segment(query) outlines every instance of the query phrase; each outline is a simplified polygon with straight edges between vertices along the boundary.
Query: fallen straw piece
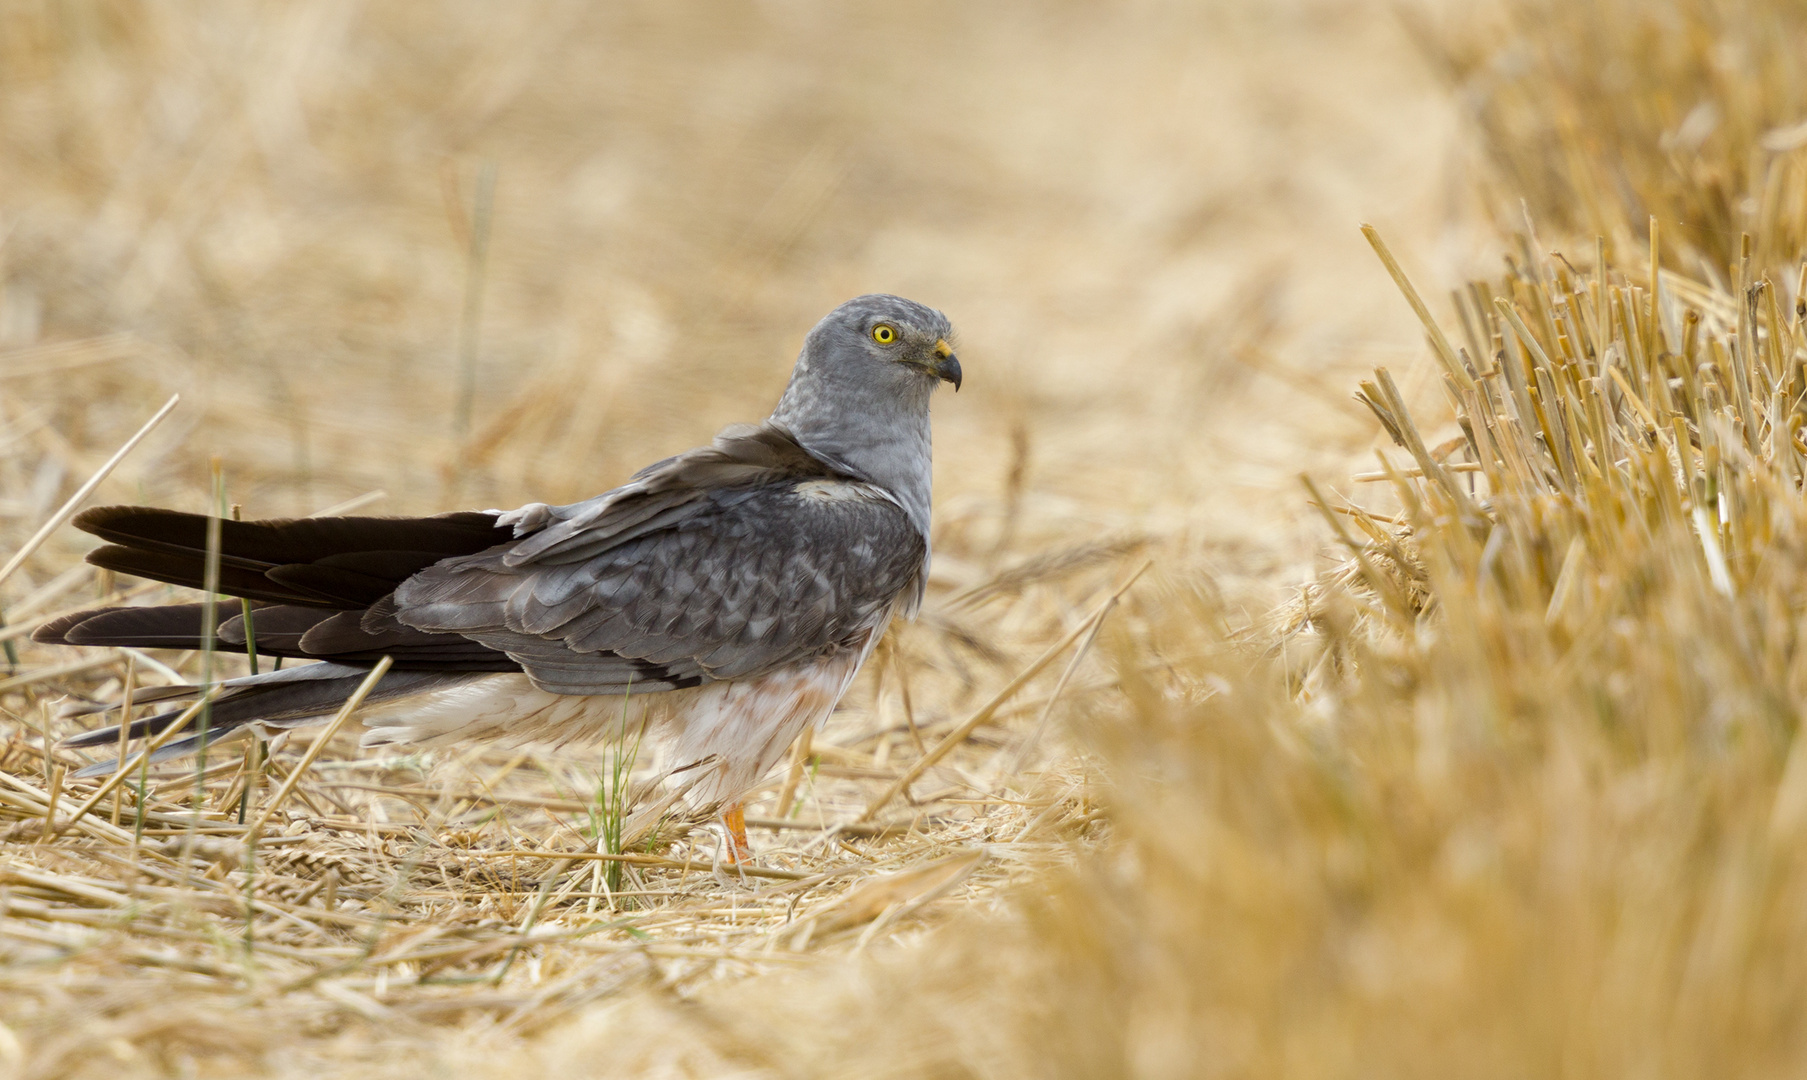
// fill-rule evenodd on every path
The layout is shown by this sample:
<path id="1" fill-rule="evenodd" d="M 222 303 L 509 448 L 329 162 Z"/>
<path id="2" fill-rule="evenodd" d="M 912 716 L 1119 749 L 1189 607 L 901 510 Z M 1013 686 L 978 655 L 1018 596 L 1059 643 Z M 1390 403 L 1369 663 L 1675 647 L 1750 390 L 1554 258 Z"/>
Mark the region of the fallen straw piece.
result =
<path id="1" fill-rule="evenodd" d="M 205 692 L 167 727 L 153 737 L 128 761 L 120 761 L 119 768 L 100 785 L 92 795 L 75 810 L 68 821 L 54 828 L 51 837 L 59 835 L 77 822 L 153 754 L 187 726 L 203 707 L 218 696 L 217 687 Z"/>
<path id="2" fill-rule="evenodd" d="M 1453 463 L 1445 462 L 1440 465 L 1446 471 L 1459 474 L 1483 472 L 1483 467 L 1480 463 L 1466 462 Z M 1349 478 L 1353 482 L 1387 482 L 1393 477 L 1383 471 L 1353 473 Z M 1421 478 L 1425 476 L 1423 470 L 1415 466 L 1399 468 L 1398 475 L 1413 478 Z"/>
<path id="3" fill-rule="evenodd" d="M 125 457 L 134 448 L 174 409 L 181 399 L 179 394 L 173 396 L 123 445 L 116 451 L 14 555 L 0 570 L 0 583 L 4 583 L 19 567 L 34 552 L 79 509 L 81 505 Z"/>
<path id="4" fill-rule="evenodd" d="M 1456 353 L 1419 294 L 1374 226 L 1362 223 L 1360 230 L 1366 238 L 1425 329 L 1435 354 L 1449 375 L 1465 390 L 1474 390 L 1474 382 L 1460 363 Z"/>
<path id="5" fill-rule="evenodd" d="M 300 761 L 246 829 L 248 835 L 256 835 L 291 793 L 314 762 L 371 691 L 388 671 L 393 663 L 392 657 L 384 655 L 341 707 L 321 736 L 313 741 Z"/>
<path id="6" fill-rule="evenodd" d="M 117 657 L 113 655 L 103 655 L 87 659 L 74 661 L 61 665 L 36 670 L 0 681 L 0 693 L 42 682 L 51 681 L 109 666 L 117 662 Z"/>
<path id="7" fill-rule="evenodd" d="M 647 854 L 627 853 L 536 851 L 523 849 L 510 851 L 458 851 L 459 858 L 510 859 L 526 858 L 567 862 L 612 862 L 656 868 L 706 872 L 715 869 L 715 864 L 690 860 L 682 860 Z M 816 875 L 810 872 L 787 870 L 746 865 L 736 865 L 732 870 L 750 877 L 762 877 L 783 880 L 801 880 Z"/>
<path id="8" fill-rule="evenodd" d="M 997 710 L 1063 651 L 1105 618 L 1124 594 L 1153 563 L 1147 560 L 1088 617 L 1025 669 L 992 699 L 951 732 L 865 808 L 855 821 L 866 822 L 968 737 L 980 726 L 991 719 Z"/>

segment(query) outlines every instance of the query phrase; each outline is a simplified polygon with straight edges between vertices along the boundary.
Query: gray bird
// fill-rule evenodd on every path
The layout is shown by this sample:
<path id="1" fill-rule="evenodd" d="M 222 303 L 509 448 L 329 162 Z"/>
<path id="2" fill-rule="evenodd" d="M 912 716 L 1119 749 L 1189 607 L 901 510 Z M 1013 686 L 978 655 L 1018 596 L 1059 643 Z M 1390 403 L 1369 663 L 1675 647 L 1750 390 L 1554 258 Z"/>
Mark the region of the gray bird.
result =
<path id="1" fill-rule="evenodd" d="M 824 722 L 895 615 L 913 616 L 922 598 L 930 557 L 930 397 L 940 381 L 962 384 L 948 321 L 940 312 L 894 295 L 866 295 L 839 306 L 808 333 L 785 393 L 765 423 L 727 428 L 711 444 L 648 466 L 620 487 L 579 503 L 415 518 L 327 518 L 220 523 L 218 591 L 252 602 L 249 626 L 238 601 L 218 605 L 214 649 L 236 651 L 320 661 L 229 681 L 211 710 L 209 741 L 244 727 L 264 736 L 331 717 L 383 655 L 394 664 L 366 699 L 364 743 L 433 746 L 470 739 L 563 744 L 646 732 L 667 741 L 675 770 L 692 770 L 691 800 L 725 811 L 737 854 L 747 852 L 739 802 L 806 726 Z M 75 525 L 110 542 L 87 556 L 97 566 L 180 585 L 202 588 L 208 551 L 207 517 L 154 508 L 105 506 L 78 515 Z M 34 640 L 65 645 L 199 648 L 206 623 L 205 604 L 89 610 L 42 626 Z M 158 733 L 181 715 L 174 707 L 130 724 L 131 739 Z M 139 690 L 139 703 L 192 700 L 198 686 Z M 70 748 L 112 744 L 118 730 L 101 728 L 66 740 Z M 158 759 L 194 752 L 203 741 L 196 733 L 160 749 Z"/>

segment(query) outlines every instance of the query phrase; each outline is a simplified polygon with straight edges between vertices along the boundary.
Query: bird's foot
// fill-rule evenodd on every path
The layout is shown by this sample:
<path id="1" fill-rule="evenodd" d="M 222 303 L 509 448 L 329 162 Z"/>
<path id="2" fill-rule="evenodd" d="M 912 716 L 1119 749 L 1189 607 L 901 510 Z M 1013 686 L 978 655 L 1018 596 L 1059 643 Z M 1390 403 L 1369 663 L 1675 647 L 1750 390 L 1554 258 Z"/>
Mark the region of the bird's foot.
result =
<path id="1" fill-rule="evenodd" d="M 747 837 L 743 802 L 735 802 L 723 813 L 721 819 L 726 832 L 726 861 L 731 864 L 750 862 L 754 855 Z"/>

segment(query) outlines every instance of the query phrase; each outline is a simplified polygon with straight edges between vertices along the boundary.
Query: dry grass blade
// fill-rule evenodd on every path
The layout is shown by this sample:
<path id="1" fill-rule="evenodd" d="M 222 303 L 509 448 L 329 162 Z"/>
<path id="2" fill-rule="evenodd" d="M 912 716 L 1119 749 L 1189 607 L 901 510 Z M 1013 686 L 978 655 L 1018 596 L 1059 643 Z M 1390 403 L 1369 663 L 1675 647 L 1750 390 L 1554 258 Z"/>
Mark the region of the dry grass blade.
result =
<path id="1" fill-rule="evenodd" d="M 294 767 L 247 827 L 247 833 L 254 836 L 261 832 L 269 820 L 283 805 L 333 738 L 362 704 L 365 698 L 394 664 L 391 656 L 384 656 L 378 661 L 336 713 L 323 731 L 311 744 L 299 763 Z"/>
<path id="2" fill-rule="evenodd" d="M 144 746 L 129 760 L 120 761 L 115 772 L 102 782 L 96 790 L 78 807 L 69 820 L 55 828 L 58 835 L 78 822 L 129 776 L 147 762 L 163 746 L 185 730 L 218 693 L 217 689 L 209 689 L 164 728 L 146 741 Z"/>
<path id="3" fill-rule="evenodd" d="M 519 851 L 476 851 L 462 853 L 464 857 L 479 859 L 543 859 L 558 863 L 579 862 L 617 863 L 694 872 L 714 872 L 722 869 L 722 864 L 673 859 L 632 853 Z M 748 865 L 737 865 L 724 870 L 727 874 L 792 881 L 808 879 L 818 875 L 808 873 Z"/>
<path id="4" fill-rule="evenodd" d="M 180 395 L 172 395 L 169 400 L 90 477 L 18 550 L 0 570 L 0 583 L 4 583 L 43 543 L 75 513 L 86 499 L 111 473 L 117 466 L 181 401 Z"/>
<path id="5" fill-rule="evenodd" d="M 856 820 L 862 822 L 868 821 L 919 778 L 993 717 L 997 710 L 1067 648 L 1087 634 L 1110 613 L 1118 601 L 1152 564 L 1151 560 L 1142 564 L 1091 614 L 1060 640 L 1051 646 L 984 705 L 946 735 L 882 793 L 868 804 Z"/>
<path id="6" fill-rule="evenodd" d="M 962 881 L 981 865 L 987 854 L 982 849 L 955 853 L 931 862 L 864 882 L 841 898 L 798 921 L 788 935 L 792 949 L 801 949 L 817 936 L 876 922 L 901 909 L 920 907 L 943 895 Z"/>
<path id="7" fill-rule="evenodd" d="M 1473 390 L 1473 381 L 1464 369 L 1451 345 L 1415 288 L 1381 237 L 1378 230 L 1369 224 L 1362 224 L 1361 230 L 1423 325 L 1432 344 L 1436 355 L 1448 375 L 1468 390 Z"/>

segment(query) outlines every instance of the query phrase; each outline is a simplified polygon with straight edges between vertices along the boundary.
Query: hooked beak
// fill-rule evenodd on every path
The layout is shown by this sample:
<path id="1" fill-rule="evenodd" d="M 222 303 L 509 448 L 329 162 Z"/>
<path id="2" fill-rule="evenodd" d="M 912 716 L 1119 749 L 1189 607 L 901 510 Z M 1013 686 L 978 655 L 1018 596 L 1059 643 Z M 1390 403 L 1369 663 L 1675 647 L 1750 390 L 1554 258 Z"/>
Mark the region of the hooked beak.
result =
<path id="1" fill-rule="evenodd" d="M 934 349 L 935 361 L 928 369 L 940 379 L 952 383 L 957 393 L 962 383 L 962 370 L 960 364 L 951 347 L 944 338 L 937 341 Z"/>

